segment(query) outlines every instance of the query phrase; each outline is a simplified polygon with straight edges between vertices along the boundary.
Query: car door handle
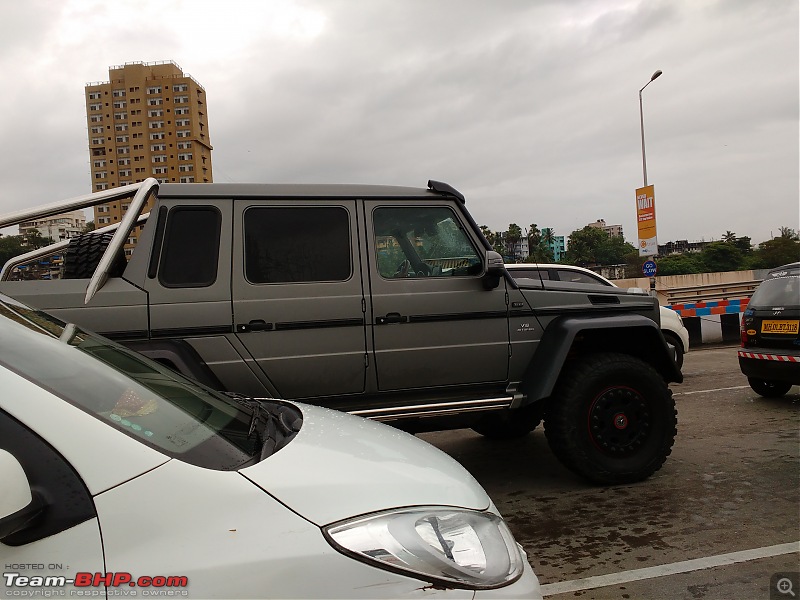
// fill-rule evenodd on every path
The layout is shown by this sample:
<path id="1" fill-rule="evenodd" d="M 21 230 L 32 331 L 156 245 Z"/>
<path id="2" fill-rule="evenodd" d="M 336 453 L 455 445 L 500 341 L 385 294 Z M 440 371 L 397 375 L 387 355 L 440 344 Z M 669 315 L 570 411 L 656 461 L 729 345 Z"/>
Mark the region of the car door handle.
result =
<path id="1" fill-rule="evenodd" d="M 236 329 L 237 333 L 238 332 L 272 331 L 274 327 L 272 323 L 268 323 L 262 319 L 257 319 L 249 321 L 247 324 L 237 324 Z"/>
<path id="2" fill-rule="evenodd" d="M 376 324 L 380 325 L 387 324 L 404 323 L 408 321 L 408 317 L 400 315 L 399 313 L 388 313 L 385 317 L 376 317 Z"/>

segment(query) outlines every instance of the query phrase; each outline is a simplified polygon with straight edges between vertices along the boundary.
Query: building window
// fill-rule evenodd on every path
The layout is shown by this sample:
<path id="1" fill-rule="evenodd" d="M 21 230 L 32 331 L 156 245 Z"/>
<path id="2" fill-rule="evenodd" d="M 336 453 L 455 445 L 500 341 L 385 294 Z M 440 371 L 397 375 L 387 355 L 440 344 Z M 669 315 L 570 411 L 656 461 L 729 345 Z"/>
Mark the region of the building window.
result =
<path id="1" fill-rule="evenodd" d="M 118 89 L 112 91 L 112 96 L 115 97 L 125 97 L 126 94 L 124 89 Z"/>
<path id="2" fill-rule="evenodd" d="M 175 96 L 174 101 L 175 104 L 185 104 L 189 102 L 189 97 L 187 96 Z"/>
<path id="3" fill-rule="evenodd" d="M 134 121 L 130 124 L 134 127 L 140 127 L 144 124 L 140 121 Z"/>
<path id="4" fill-rule="evenodd" d="M 155 133 L 150 133 L 150 140 L 158 140 L 165 139 L 165 135 L 167 135 L 163 132 L 159 132 Z"/>
<path id="5" fill-rule="evenodd" d="M 122 169 L 124 170 L 120 170 L 118 174 L 119 174 L 120 177 L 127 177 L 131 176 L 131 170 L 129 169 Z"/>
<path id="6" fill-rule="evenodd" d="M 191 149 L 192 145 L 192 142 L 186 141 L 184 142 L 179 142 L 177 143 L 177 147 L 180 151 L 181 150 Z"/>
<path id="7" fill-rule="evenodd" d="M 97 91 L 93 92 L 89 92 L 88 97 L 89 100 L 97 100 L 101 98 L 101 92 Z"/>
<path id="8" fill-rule="evenodd" d="M 127 131 L 128 127 L 128 125 L 126 124 L 119 124 L 115 125 L 115 130 L 119 132 Z"/>
<path id="9" fill-rule="evenodd" d="M 93 104 L 89 104 L 89 110 L 94 111 L 98 110 L 102 110 L 102 103 L 91 103 Z"/>
<path id="10" fill-rule="evenodd" d="M 177 84 L 172 87 L 173 92 L 187 92 L 188 90 L 188 84 Z"/>
<path id="11" fill-rule="evenodd" d="M 108 183 L 99 183 L 95 185 L 95 189 L 99 191 L 108 189 L 109 185 Z"/>
<path id="12" fill-rule="evenodd" d="M 116 143 L 126 143 L 130 140 L 128 135 L 119 135 L 117 136 L 116 137 Z"/>
<path id="13" fill-rule="evenodd" d="M 122 100 L 118 100 L 118 101 L 113 102 L 113 106 L 115 109 L 119 109 L 127 107 L 126 106 L 126 101 Z"/>
<path id="14" fill-rule="evenodd" d="M 195 180 L 193 176 L 184 176 L 179 178 L 180 183 L 193 183 Z"/>
<path id="15" fill-rule="evenodd" d="M 165 151 L 166 149 L 166 144 L 152 144 L 150 147 L 151 152 Z"/>
<path id="16" fill-rule="evenodd" d="M 153 174 L 166 174 L 168 171 L 167 167 L 155 167 L 151 170 Z"/>
<path id="17" fill-rule="evenodd" d="M 123 147 L 118 147 L 117 150 L 117 154 L 123 155 L 130 154 L 130 149 L 127 145 Z"/>
<path id="18" fill-rule="evenodd" d="M 102 134 L 104 130 L 102 126 L 91 127 L 91 133 L 96 134 Z"/>
<path id="19" fill-rule="evenodd" d="M 180 107 L 175 109 L 175 114 L 178 115 L 187 115 L 190 113 L 190 109 L 187 107 Z"/>
<path id="20" fill-rule="evenodd" d="M 149 129 L 160 129 L 164 127 L 164 122 L 162 121 L 150 121 L 148 125 Z"/>
<path id="21" fill-rule="evenodd" d="M 155 163 L 165 163 L 167 159 L 166 155 L 154 155 L 152 158 L 152 162 Z"/>
<path id="22" fill-rule="evenodd" d="M 114 113 L 114 119 L 117 120 L 126 120 L 127 118 L 127 113 L 125 112 L 116 112 L 118 113 Z"/>
<path id="23" fill-rule="evenodd" d="M 104 144 L 105 138 L 101 137 L 97 138 L 92 138 L 91 142 L 93 146 L 94 145 L 100 145 Z"/>
<path id="24" fill-rule="evenodd" d="M 180 130 L 176 132 L 176 137 L 180 138 L 189 137 L 191 136 L 191 131 L 189 130 Z"/>
<path id="25" fill-rule="evenodd" d="M 192 159 L 194 154 L 190 153 L 179 153 L 178 156 L 178 160 L 187 161 L 193 160 Z"/>
<path id="26" fill-rule="evenodd" d="M 92 115 L 90 118 L 90 122 L 96 123 L 101 122 L 102 122 L 102 115 Z"/>
<path id="27" fill-rule="evenodd" d="M 101 205 L 97 207 L 97 212 L 100 213 L 105 213 L 110 212 L 110 207 L 107 205 Z"/>
<path id="28" fill-rule="evenodd" d="M 147 88 L 147 94 L 157 94 L 161 93 L 162 89 L 161 86 L 152 86 Z"/>
<path id="29" fill-rule="evenodd" d="M 105 171 L 97 171 L 99 172 L 95 172 L 94 177 L 97 179 L 103 179 L 107 177 L 107 172 Z"/>
<path id="30" fill-rule="evenodd" d="M 151 109 L 153 110 L 148 110 L 148 112 L 147 116 L 150 117 L 159 117 L 163 116 L 164 112 L 163 109 Z"/>
<path id="31" fill-rule="evenodd" d="M 179 165 L 179 171 L 182 172 L 189 172 L 193 171 L 193 165 L 189 164 L 190 165 Z"/>
<path id="32" fill-rule="evenodd" d="M 106 166 L 106 160 L 96 160 L 94 161 L 93 162 L 93 167 L 96 168 L 101 168 Z"/>
<path id="33" fill-rule="evenodd" d="M 190 124 L 190 119 L 177 119 L 175 122 L 176 126 L 189 126 Z"/>

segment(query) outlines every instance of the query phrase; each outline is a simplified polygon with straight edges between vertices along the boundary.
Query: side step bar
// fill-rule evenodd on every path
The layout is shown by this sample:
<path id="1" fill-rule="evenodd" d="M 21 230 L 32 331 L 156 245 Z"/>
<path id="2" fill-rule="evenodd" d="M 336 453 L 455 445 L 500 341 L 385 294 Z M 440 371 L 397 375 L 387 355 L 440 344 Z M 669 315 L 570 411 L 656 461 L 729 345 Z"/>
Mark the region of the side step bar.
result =
<path id="1" fill-rule="evenodd" d="M 448 402 L 411 405 L 349 411 L 350 414 L 364 417 L 379 421 L 388 421 L 416 417 L 431 417 L 444 416 L 457 413 L 485 411 L 509 408 L 514 400 L 513 396 L 506 397 Z"/>

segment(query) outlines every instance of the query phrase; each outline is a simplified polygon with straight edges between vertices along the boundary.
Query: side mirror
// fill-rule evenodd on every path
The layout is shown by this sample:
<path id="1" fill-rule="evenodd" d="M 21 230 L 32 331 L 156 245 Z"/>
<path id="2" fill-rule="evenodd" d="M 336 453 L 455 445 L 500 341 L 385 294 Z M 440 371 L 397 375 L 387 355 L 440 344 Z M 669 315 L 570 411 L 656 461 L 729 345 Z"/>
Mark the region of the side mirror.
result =
<path id="1" fill-rule="evenodd" d="M 485 290 L 492 290 L 498 287 L 501 279 L 504 275 L 505 268 L 502 256 L 498 253 L 494 251 L 487 251 L 485 259 L 485 273 L 482 279 L 483 286 Z"/>
<path id="2" fill-rule="evenodd" d="M 23 529 L 31 523 L 43 510 L 43 504 L 37 495 L 33 494 L 26 475 L 19 461 L 7 451 L 0 449 L 0 480 L 3 484 L 0 488 L 0 540 Z"/>

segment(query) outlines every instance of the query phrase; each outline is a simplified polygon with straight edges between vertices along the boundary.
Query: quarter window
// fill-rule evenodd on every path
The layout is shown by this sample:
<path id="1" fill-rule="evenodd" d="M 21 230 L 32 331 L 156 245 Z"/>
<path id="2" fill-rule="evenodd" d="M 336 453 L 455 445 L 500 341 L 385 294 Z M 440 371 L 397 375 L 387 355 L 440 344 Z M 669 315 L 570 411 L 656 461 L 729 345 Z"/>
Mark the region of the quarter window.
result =
<path id="1" fill-rule="evenodd" d="M 221 224 L 221 215 L 216 208 L 204 207 L 178 207 L 170 211 L 165 233 L 158 277 L 162 285 L 172 288 L 195 287 L 206 287 L 212 285 L 216 279 L 218 262 Z"/>
<path id="2" fill-rule="evenodd" d="M 245 276 L 252 283 L 289 283 L 345 281 L 350 278 L 352 271 L 349 213 L 342 207 L 257 207 L 248 209 L 244 216 L 245 238 Z"/>

